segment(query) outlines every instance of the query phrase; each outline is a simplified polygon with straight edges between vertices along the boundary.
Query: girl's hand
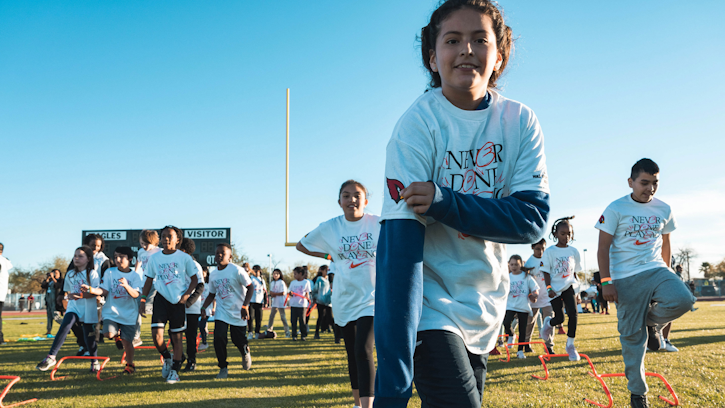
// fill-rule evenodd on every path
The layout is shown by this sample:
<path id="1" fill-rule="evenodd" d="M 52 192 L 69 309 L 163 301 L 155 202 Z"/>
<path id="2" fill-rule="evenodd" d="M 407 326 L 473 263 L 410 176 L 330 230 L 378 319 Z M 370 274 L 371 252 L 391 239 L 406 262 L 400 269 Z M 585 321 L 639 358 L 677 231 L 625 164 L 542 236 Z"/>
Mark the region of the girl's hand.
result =
<path id="1" fill-rule="evenodd" d="M 413 182 L 407 187 L 400 191 L 400 195 L 406 202 L 409 207 L 413 207 L 413 211 L 418 214 L 423 214 L 427 212 L 431 205 L 435 196 L 436 189 L 434 183 L 430 182 Z"/>
<path id="2" fill-rule="evenodd" d="M 614 284 L 608 284 L 610 285 L 606 285 L 602 286 L 602 294 L 604 299 L 608 301 L 615 302 L 617 302 L 618 298 L 618 295 Z"/>
<path id="3" fill-rule="evenodd" d="M 146 306 L 145 308 L 146 302 L 141 302 L 139 308 L 139 314 L 143 317 L 145 318 L 146 316 L 146 312 L 145 314 Z"/>
<path id="4" fill-rule="evenodd" d="M 187 300 L 189 299 L 190 295 L 188 294 L 183 294 L 178 304 L 183 304 L 185 305 Z"/>
<path id="5" fill-rule="evenodd" d="M 84 284 L 82 284 L 80 289 L 82 294 L 83 293 L 90 292 L 90 287 L 88 285 Z"/>
<path id="6" fill-rule="evenodd" d="M 128 283 L 126 279 L 122 277 L 118 281 L 119 285 L 126 287 Z"/>
<path id="7" fill-rule="evenodd" d="M 534 293 L 530 293 L 529 295 L 529 299 L 532 303 L 536 303 L 537 299 L 538 299 L 538 295 Z"/>
<path id="8" fill-rule="evenodd" d="M 202 309 L 201 312 L 201 317 L 200 315 L 201 319 L 202 319 L 206 318 L 206 314 L 205 309 Z"/>
<path id="9" fill-rule="evenodd" d="M 249 318 L 249 313 L 247 307 L 243 306 L 241 310 L 241 316 L 242 320 L 248 320 Z"/>

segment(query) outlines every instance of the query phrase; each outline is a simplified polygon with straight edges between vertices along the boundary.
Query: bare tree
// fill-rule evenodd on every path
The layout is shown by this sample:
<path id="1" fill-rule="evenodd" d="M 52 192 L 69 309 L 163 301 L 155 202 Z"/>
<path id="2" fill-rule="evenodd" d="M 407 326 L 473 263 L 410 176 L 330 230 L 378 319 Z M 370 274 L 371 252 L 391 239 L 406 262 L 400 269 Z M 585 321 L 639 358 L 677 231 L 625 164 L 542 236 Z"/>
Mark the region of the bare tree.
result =
<path id="1" fill-rule="evenodd" d="M 698 257 L 698 255 L 693 248 L 685 247 L 684 248 L 680 248 L 675 256 L 677 263 L 683 266 L 683 268 L 686 272 L 686 278 L 684 278 L 685 282 L 691 280 L 690 265 L 690 261 Z"/>

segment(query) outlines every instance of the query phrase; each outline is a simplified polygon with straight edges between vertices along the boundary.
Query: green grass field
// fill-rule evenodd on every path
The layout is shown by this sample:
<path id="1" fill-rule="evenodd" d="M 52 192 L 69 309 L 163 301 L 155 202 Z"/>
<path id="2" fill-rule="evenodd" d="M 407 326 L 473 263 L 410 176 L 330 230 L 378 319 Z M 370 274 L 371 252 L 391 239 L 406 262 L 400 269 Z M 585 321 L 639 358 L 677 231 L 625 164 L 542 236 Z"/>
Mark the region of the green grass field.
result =
<path id="1" fill-rule="evenodd" d="M 50 381 L 50 372 L 39 372 L 33 368 L 47 353 L 52 340 L 27 343 L 13 342 L 0 348 L 0 375 L 19 375 L 23 379 L 12 388 L 4 403 L 8 404 L 31 398 L 39 398 L 39 402 L 25 406 L 55 407 L 77 406 L 88 407 L 143 406 L 203 406 L 200 402 L 215 407 L 237 406 L 252 407 L 353 407 L 343 346 L 334 344 L 332 334 L 324 334 L 322 340 L 311 340 L 304 343 L 283 339 L 251 341 L 253 366 L 251 371 L 241 370 L 241 358 L 230 343 L 230 378 L 222 381 L 213 379 L 218 371 L 213 347 L 199 355 L 197 370 L 191 374 L 182 374 L 180 383 L 168 386 L 161 377 L 158 355 L 154 350 L 137 350 L 137 373 L 131 377 L 99 382 L 88 371 L 88 361 L 66 362 L 59 373 L 70 375 L 64 380 Z M 725 308 L 722 302 L 699 302 L 697 312 L 687 314 L 675 323 L 670 339 L 680 349 L 679 353 L 648 353 L 646 361 L 647 369 L 664 375 L 678 394 L 682 406 L 699 407 L 725 407 Z M 565 359 L 556 359 L 549 363 L 550 379 L 546 381 L 532 379 L 531 374 L 543 374 L 537 350 L 526 359 L 503 363 L 494 358 L 490 361 L 484 396 L 484 407 L 553 407 L 594 406 L 583 402 L 584 397 L 605 403 L 606 397 L 597 381 L 587 375 L 588 365 L 583 361 L 574 364 Z M 578 349 L 591 357 L 600 373 L 623 372 L 615 316 L 581 314 L 577 342 Z M 44 334 L 45 319 L 12 320 L 15 316 L 5 314 L 3 324 L 6 340 L 17 340 L 21 335 Z M 99 346 L 99 355 L 112 357 L 101 377 L 119 374 L 123 367 L 120 363 L 121 354 L 111 342 Z M 608 378 L 607 382 L 614 397 L 614 407 L 629 406 L 629 396 L 624 378 Z M 669 406 L 655 397 L 668 393 L 655 379 L 650 379 L 650 401 L 655 408 Z M 71 335 L 58 356 L 74 355 L 77 348 Z M 142 331 L 145 345 L 151 345 L 148 318 Z M 564 336 L 557 336 L 556 352 L 563 352 Z M 409 406 L 421 406 L 415 395 Z"/>

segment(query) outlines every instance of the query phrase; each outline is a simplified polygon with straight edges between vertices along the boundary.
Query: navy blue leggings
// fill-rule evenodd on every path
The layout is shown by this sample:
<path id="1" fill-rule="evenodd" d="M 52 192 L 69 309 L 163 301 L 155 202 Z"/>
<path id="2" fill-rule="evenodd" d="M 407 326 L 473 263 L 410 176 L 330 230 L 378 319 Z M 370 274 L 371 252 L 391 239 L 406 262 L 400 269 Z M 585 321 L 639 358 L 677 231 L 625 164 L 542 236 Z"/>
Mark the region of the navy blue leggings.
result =
<path id="1" fill-rule="evenodd" d="M 77 315 L 72 312 L 65 314 L 64 318 L 56 335 L 50 350 L 49 355 L 56 356 L 58 353 L 73 325 L 79 320 Z M 82 324 L 83 328 L 83 338 L 85 342 L 85 345 L 91 356 L 97 356 L 97 345 L 95 335 L 94 324 Z"/>

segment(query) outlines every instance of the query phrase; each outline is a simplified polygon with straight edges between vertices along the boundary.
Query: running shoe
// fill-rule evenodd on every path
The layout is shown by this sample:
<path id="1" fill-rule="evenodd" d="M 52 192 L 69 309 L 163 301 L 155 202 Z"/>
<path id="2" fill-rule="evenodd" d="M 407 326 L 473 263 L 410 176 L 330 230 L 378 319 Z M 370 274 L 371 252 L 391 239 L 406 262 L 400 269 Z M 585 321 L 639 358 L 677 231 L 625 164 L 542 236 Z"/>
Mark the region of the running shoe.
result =
<path id="1" fill-rule="evenodd" d="M 141 346 L 143 343 L 143 342 L 140 337 L 137 337 L 133 340 L 132 344 L 134 348 Z"/>
<path id="2" fill-rule="evenodd" d="M 87 354 L 84 354 L 88 352 L 85 346 L 80 346 L 78 352 L 77 351 L 76 356 L 82 356 L 86 355 Z"/>
<path id="3" fill-rule="evenodd" d="M 569 356 L 569 360 L 572 361 L 578 361 L 580 360 L 580 356 L 576 349 L 575 345 L 571 344 L 566 346 L 566 351 Z"/>
<path id="4" fill-rule="evenodd" d="M 123 372 L 124 375 L 131 375 L 135 373 L 135 365 L 131 364 L 126 364 L 126 366 Z"/>
<path id="5" fill-rule="evenodd" d="M 164 363 L 162 367 L 162 376 L 163 378 L 167 378 L 172 370 L 172 366 L 173 362 L 171 358 L 167 358 L 169 359 L 164 359 Z"/>
<path id="6" fill-rule="evenodd" d="M 243 357 L 242 366 L 243 370 L 248 370 L 251 368 L 252 364 L 252 359 L 250 350 L 248 345 L 245 345 L 245 353 Z"/>
<path id="7" fill-rule="evenodd" d="M 562 328 L 564 327 L 559 327 L 557 334 L 561 335 L 565 335 L 568 333 Z"/>
<path id="8" fill-rule="evenodd" d="M 678 352 L 679 350 L 678 348 L 671 344 L 672 343 L 668 340 L 670 339 L 664 339 L 664 350 L 668 352 Z"/>
<path id="9" fill-rule="evenodd" d="M 94 373 L 100 371 L 100 362 L 96 360 L 95 360 L 91 362 L 91 363 L 89 372 Z"/>
<path id="10" fill-rule="evenodd" d="M 507 340 L 508 346 L 507 346 L 510 350 L 513 346 L 511 345 L 515 342 L 515 338 L 514 336 L 510 336 L 509 338 L 508 336 L 508 342 Z"/>
<path id="11" fill-rule="evenodd" d="M 533 352 L 532 348 L 528 345 L 525 345 L 523 350 L 525 353 L 529 353 Z"/>
<path id="12" fill-rule="evenodd" d="M 659 351 L 662 347 L 660 340 L 661 337 L 657 331 L 654 326 L 647 326 L 648 337 L 647 344 L 647 348 L 651 351 Z"/>
<path id="13" fill-rule="evenodd" d="M 122 350 L 123 348 L 123 343 L 122 343 L 120 335 L 116 335 L 115 337 L 114 335 L 115 346 L 116 344 L 117 349 Z"/>
<path id="14" fill-rule="evenodd" d="M 172 369 L 169 374 L 167 378 L 166 377 L 166 382 L 169 384 L 174 384 L 179 382 L 180 380 L 180 378 L 177 372 L 177 371 Z"/>
<path id="15" fill-rule="evenodd" d="M 56 358 L 55 356 L 51 356 L 49 355 L 36 366 L 36 369 L 40 371 L 46 371 L 54 367 L 56 363 Z"/>
<path id="16" fill-rule="evenodd" d="M 631 407 L 634 408 L 649 408 L 650 406 L 648 402 L 647 397 L 646 395 L 641 395 L 631 394 Z"/>
<path id="17" fill-rule="evenodd" d="M 207 343 L 201 343 L 198 347 L 198 352 L 201 352 L 208 349 L 208 347 L 209 347 Z"/>
<path id="18" fill-rule="evenodd" d="M 226 367 L 222 368 L 220 368 L 220 370 L 216 377 L 214 378 L 219 379 L 227 379 L 228 377 L 228 368 Z"/>
<path id="19" fill-rule="evenodd" d="M 521 359 L 525 359 L 526 357 L 523 350 L 521 350 L 517 352 L 517 358 Z"/>
<path id="20" fill-rule="evenodd" d="M 553 338 L 553 328 L 550 324 L 551 317 L 547 316 L 544 320 L 540 332 L 540 338 L 546 341 L 552 342 Z"/>

